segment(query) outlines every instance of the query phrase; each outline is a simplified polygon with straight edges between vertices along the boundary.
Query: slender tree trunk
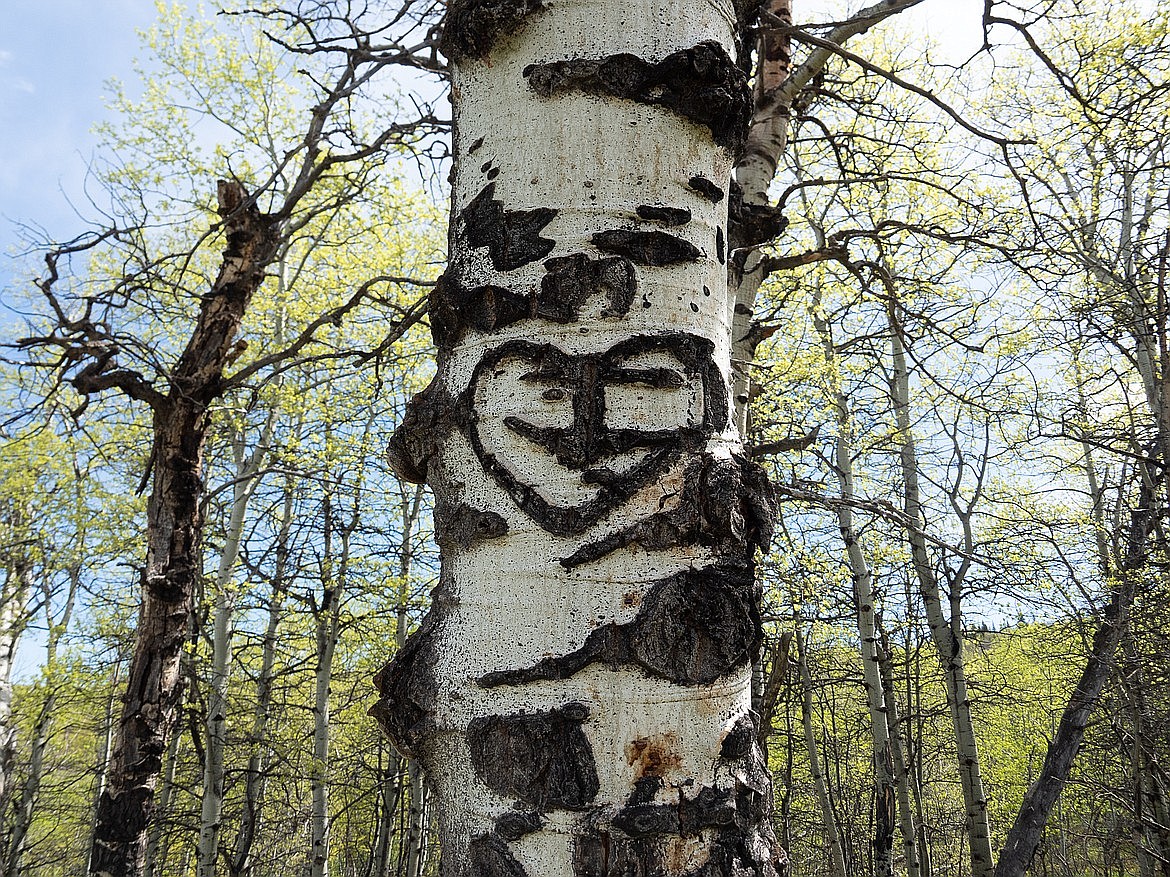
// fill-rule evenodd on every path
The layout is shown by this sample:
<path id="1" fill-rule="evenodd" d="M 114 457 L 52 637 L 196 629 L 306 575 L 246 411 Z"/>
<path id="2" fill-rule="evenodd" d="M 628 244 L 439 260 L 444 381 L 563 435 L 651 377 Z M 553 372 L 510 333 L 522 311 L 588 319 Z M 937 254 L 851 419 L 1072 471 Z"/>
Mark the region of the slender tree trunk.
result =
<path id="1" fill-rule="evenodd" d="M 808 661 L 807 648 L 802 631 L 798 628 L 796 632 L 798 667 L 802 693 L 802 717 L 805 745 L 809 762 L 809 768 L 816 796 L 821 812 L 826 844 L 829 852 L 832 877 L 848 877 L 844 853 L 836 817 L 832 806 L 827 783 L 821 764 L 818 743 L 813 725 L 813 686 Z"/>
<path id="2" fill-rule="evenodd" d="M 862 538 L 854 528 L 852 509 L 856 499 L 854 485 L 851 412 L 848 401 L 837 376 L 838 367 L 831 329 L 821 314 L 819 292 L 811 303 L 815 326 L 820 336 L 825 362 L 832 377 L 837 426 L 834 469 L 837 477 L 840 499 L 836 506 L 838 525 L 851 575 L 863 679 L 870 721 L 874 791 L 873 874 L 877 877 L 893 877 L 893 849 L 896 815 L 896 796 L 886 698 L 880 672 L 877 624 L 877 610 L 872 577 Z"/>
<path id="3" fill-rule="evenodd" d="M 90 867 L 91 874 L 124 877 L 143 874 L 146 841 L 164 755 L 177 726 L 182 697 L 181 653 L 190 631 L 194 597 L 202 568 L 202 476 L 204 444 L 209 424 L 209 406 L 220 394 L 224 368 L 233 350 L 242 317 L 276 250 L 275 227 L 248 200 L 240 184 L 220 182 L 219 211 L 225 218 L 228 243 L 220 273 L 212 289 L 202 297 L 197 325 L 171 376 L 168 396 L 149 395 L 153 410 L 152 487 L 147 509 L 147 553 L 141 581 L 141 601 L 136 638 L 106 791 L 100 802 Z"/>
<path id="4" fill-rule="evenodd" d="M 906 877 L 919 877 L 919 840 L 915 822 L 915 813 L 911 801 L 910 788 L 911 782 L 905 747 L 902 741 L 902 724 L 895 688 L 889 639 L 878 623 L 879 645 L 877 656 L 886 709 L 887 721 L 890 733 L 889 742 L 895 777 L 895 784 L 900 832 L 902 836 Z"/>
<path id="5" fill-rule="evenodd" d="M 379 787 L 378 810 L 374 849 L 371 855 L 370 877 L 390 877 L 395 862 L 393 841 L 396 833 L 401 838 L 402 834 L 398 830 L 398 812 L 405 789 L 405 763 L 390 746 L 382 746 L 379 753 L 379 773 L 381 780 Z"/>
<path id="6" fill-rule="evenodd" d="M 292 528 L 296 479 L 290 474 L 285 480 L 280 524 L 276 538 L 275 559 L 271 581 L 271 595 L 268 606 L 267 622 L 261 646 L 261 662 L 256 684 L 256 697 L 249 736 L 249 755 L 244 784 L 243 810 L 228 868 L 233 877 L 244 877 L 251 874 L 256 864 L 252 851 L 262 821 L 267 775 L 267 763 L 270 747 L 267 738 L 276 674 L 278 633 L 283 614 L 290 554 L 290 540 Z M 301 428 L 299 423 L 293 437 L 299 438 Z"/>
<path id="7" fill-rule="evenodd" d="M 27 776 L 15 804 L 8 841 L 7 860 L 5 864 L 5 877 L 18 877 L 23 871 L 23 858 L 25 854 L 28 834 L 32 824 L 44 774 L 44 755 L 48 744 L 57 701 L 57 694 L 50 684 L 35 725 L 31 743 Z"/>
<path id="8" fill-rule="evenodd" d="M 276 418 L 275 404 L 269 412 L 258 442 L 251 454 L 246 454 L 244 435 L 239 431 L 231 438 L 235 465 L 232 500 L 214 587 L 215 600 L 213 622 L 211 674 L 208 696 L 204 746 L 204 767 L 197 860 L 197 877 L 216 877 L 224 795 L 225 755 L 227 747 L 228 689 L 232 658 L 232 633 L 236 596 L 232 581 L 239 554 L 248 506 L 260 482 L 258 475 L 271 441 Z"/>
<path id="9" fill-rule="evenodd" d="M 30 564 L 21 544 L 20 527 L 10 525 L 0 534 L 0 538 L 11 538 L 14 547 L 5 552 L 5 577 L 0 598 L 0 814 L 7 813 L 13 789 L 13 774 L 17 736 L 12 720 L 12 671 L 18 645 L 26 623 L 29 588 Z M 20 511 L 14 511 L 11 516 L 18 517 Z"/>
<path id="10" fill-rule="evenodd" d="M 751 667 L 761 639 L 752 555 L 769 530 L 772 503 L 762 471 L 742 457 L 731 409 L 726 210 L 734 149 L 744 140 L 751 94 L 735 62 L 737 11 L 730 0 L 582 0 L 569 4 L 518 3 L 506 9 L 460 0 L 448 5 L 445 51 L 451 59 L 456 130 L 450 267 L 430 301 L 430 317 L 440 352 L 436 380 L 412 405 L 391 447 L 400 474 L 432 485 L 443 570 L 431 612 L 399 656 L 380 674 L 378 716 L 401 748 L 420 759 L 439 803 L 442 872 L 565 877 L 575 874 L 776 874 L 785 867 L 768 823 L 770 780 L 751 715 Z"/>
<path id="11" fill-rule="evenodd" d="M 12 828 L 9 837 L 5 877 L 18 877 L 22 873 L 28 833 L 32 825 L 44 775 L 44 757 L 51 735 L 57 702 L 56 676 L 60 671 L 57 658 L 61 640 L 69 628 L 81 582 L 81 568 L 75 565 L 67 570 L 69 585 L 59 614 L 54 616 L 53 593 L 47 583 L 42 593 L 46 637 L 43 687 L 45 694 L 32 737 L 27 775 L 15 805 Z M 79 546 L 85 546 L 84 523 L 78 537 Z"/>
<path id="12" fill-rule="evenodd" d="M 891 392 L 895 413 L 903 487 L 906 535 L 911 549 L 911 562 L 925 610 L 928 626 L 943 669 L 963 797 L 972 877 L 990 877 L 996 868 L 991 848 L 989 817 L 971 711 L 963 649 L 963 634 L 960 596 L 961 577 L 950 583 L 949 618 L 943 608 L 942 594 L 931 559 L 925 534 L 917 455 L 911 422 L 910 378 L 900 325 L 895 310 L 898 304 L 892 299 L 889 306 L 892 369 Z"/>
<path id="13" fill-rule="evenodd" d="M 343 529 L 340 561 L 332 556 L 331 527 L 326 523 L 326 532 L 322 598 L 315 612 L 316 665 L 314 678 L 313 725 L 312 747 L 313 753 L 313 769 L 311 779 L 311 826 L 310 877 L 327 877 L 329 850 L 329 804 L 330 688 L 335 650 L 338 636 L 342 595 L 347 571 L 349 531 Z M 328 500 L 324 512 L 327 522 L 332 514 Z"/>
<path id="14" fill-rule="evenodd" d="M 105 790 L 110 758 L 112 753 L 115 724 L 116 708 L 122 668 L 122 660 L 120 656 L 111 673 L 104 720 L 102 725 L 97 763 L 97 774 L 90 820 L 90 831 L 88 848 L 92 850 L 99 801 Z M 86 872 L 90 871 L 87 863 Z"/>
<path id="15" fill-rule="evenodd" d="M 427 781 L 423 767 L 417 758 L 407 758 L 403 766 L 405 771 L 402 790 L 408 803 L 399 846 L 400 866 L 405 877 L 418 877 L 427 840 Z M 403 493 L 401 506 L 402 514 L 402 530 L 399 575 L 400 586 L 395 632 L 396 651 L 400 651 L 406 646 L 408 630 L 408 607 L 410 599 L 414 532 L 419 518 L 424 489 L 420 484 L 411 494 Z"/>
<path id="16" fill-rule="evenodd" d="M 1111 598 L 1101 615 L 1101 622 L 1093 637 L 1088 658 L 1047 749 L 1044 762 L 1039 775 L 1029 788 L 1008 834 L 995 871 L 995 877 L 1023 877 L 1035 856 L 1049 816 L 1057 802 L 1082 744 L 1090 716 L 1116 664 L 1115 654 L 1122 637 L 1130 622 L 1130 612 L 1142 572 L 1149 561 L 1149 539 L 1158 519 L 1159 495 L 1165 480 L 1165 468 L 1141 464 L 1138 468 L 1138 492 L 1123 533 L 1118 534 L 1119 557 L 1115 559 L 1112 552 L 1102 553 L 1100 559 L 1103 570 L 1113 583 Z M 1098 493 L 1091 497 L 1098 531 L 1103 533 L 1104 498 Z M 1155 424 L 1162 424 L 1164 412 L 1151 389 L 1152 417 Z M 1091 455 L 1086 447 L 1086 469 L 1091 489 L 1098 490 Z M 1103 548 L 1106 540 L 1099 538 L 1098 547 Z"/>

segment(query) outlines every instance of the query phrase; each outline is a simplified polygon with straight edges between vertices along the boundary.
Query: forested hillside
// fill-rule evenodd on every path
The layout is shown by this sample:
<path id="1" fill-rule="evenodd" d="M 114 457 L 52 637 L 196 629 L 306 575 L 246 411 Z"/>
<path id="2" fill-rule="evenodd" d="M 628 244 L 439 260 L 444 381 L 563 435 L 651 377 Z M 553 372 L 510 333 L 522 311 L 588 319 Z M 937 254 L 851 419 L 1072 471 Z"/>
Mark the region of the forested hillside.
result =
<path id="1" fill-rule="evenodd" d="M 775 0 L 759 12 L 756 117 L 784 117 L 778 165 L 762 206 L 732 187 L 727 264 L 755 305 L 736 315 L 733 368 L 747 455 L 770 474 L 779 507 L 770 549 L 756 561 L 764 592 L 764 645 L 753 669 L 752 704 L 774 781 L 774 831 L 796 876 L 1170 875 L 1170 555 L 1170 332 L 1166 269 L 1170 251 L 1170 13 L 1149 3 L 987 1 L 983 49 L 959 60 L 905 23 L 908 9 L 951 0 L 842 4 L 833 17 Z M 6 289 L 0 367 L 0 863 L 7 877 L 96 873 L 94 836 L 131 823 L 145 831 L 147 875 L 437 875 L 437 811 L 420 763 L 393 748 L 368 713 L 378 697 L 371 679 L 419 625 L 439 576 L 438 547 L 474 538 L 452 526 L 436 534 L 430 493 L 396 475 L 385 449 L 411 398 L 432 380 L 441 291 L 431 294 L 446 264 L 450 118 L 440 24 L 443 2 L 274 4 L 197 10 L 160 4 L 158 22 L 141 40 L 141 82 L 114 88 L 91 181 L 91 223 L 30 242 Z M 114 742 L 134 735 L 144 759 L 134 763 Z"/>

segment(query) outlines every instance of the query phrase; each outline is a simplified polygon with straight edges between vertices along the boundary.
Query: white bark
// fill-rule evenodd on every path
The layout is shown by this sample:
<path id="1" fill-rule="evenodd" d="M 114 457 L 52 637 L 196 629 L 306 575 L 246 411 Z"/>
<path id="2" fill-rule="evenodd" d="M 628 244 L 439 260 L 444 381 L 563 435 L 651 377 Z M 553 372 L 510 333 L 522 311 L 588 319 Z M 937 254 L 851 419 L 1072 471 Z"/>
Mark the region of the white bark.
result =
<path id="1" fill-rule="evenodd" d="M 216 877 L 224 793 L 225 756 L 227 744 L 228 689 L 231 666 L 233 622 L 237 594 L 232 581 L 238 559 L 248 505 L 260 482 L 258 474 L 269 447 L 275 422 L 275 407 L 269 414 L 257 446 L 248 455 L 243 434 L 238 430 L 232 438 L 235 472 L 232 500 L 214 586 L 215 604 L 213 617 L 211 673 L 207 702 L 204 763 L 199 840 L 197 848 L 197 877 Z"/>
<path id="2" fill-rule="evenodd" d="M 70 625 L 81 580 L 81 568 L 75 565 L 67 570 L 68 584 L 63 605 L 55 616 L 50 587 L 46 584 L 42 594 L 46 636 L 44 678 L 41 684 L 45 692 L 32 737 L 27 775 L 15 804 L 12 826 L 8 840 L 8 856 L 5 865 L 5 877 L 17 877 L 23 872 L 23 859 L 39 796 L 45 768 L 44 759 L 56 716 L 57 690 L 54 677 L 60 669 L 56 661 L 61 640 Z M 84 546 L 84 530 L 79 542 Z"/>
<path id="3" fill-rule="evenodd" d="M 0 598 L 0 812 L 5 812 L 12 792 L 11 784 L 16 745 L 16 730 L 12 722 L 12 672 L 17 648 L 27 620 L 27 606 L 29 590 L 29 564 L 19 546 L 6 559 L 5 577 Z"/>
<path id="4" fill-rule="evenodd" d="M 802 696 L 801 701 L 802 725 L 811 778 L 819 807 L 821 811 L 826 843 L 830 857 L 832 877 L 848 877 L 843 848 L 825 777 L 821 766 L 818 743 L 813 723 L 813 690 L 811 674 L 808 664 L 807 646 L 802 632 L 798 627 L 796 634 L 798 665 Z"/>
<path id="5" fill-rule="evenodd" d="M 991 877 L 995 866 L 991 846 L 989 817 L 972 717 L 963 650 L 961 590 L 965 565 L 956 571 L 948 596 L 949 618 L 943 607 L 943 596 L 933 566 L 925 533 L 917 456 L 911 420 L 909 371 L 900 328 L 894 310 L 896 303 L 892 301 L 890 307 L 892 373 L 891 390 L 894 404 L 903 486 L 906 533 L 911 551 L 911 561 L 925 609 L 929 629 L 943 669 L 963 797 L 972 877 Z M 965 539 L 970 542 L 969 521 L 964 520 Z"/>
<path id="6" fill-rule="evenodd" d="M 249 875 L 256 863 L 251 851 L 262 821 L 268 771 L 267 766 L 271 750 L 267 737 L 276 671 L 277 636 L 283 615 L 289 569 L 290 541 L 293 519 L 295 477 L 290 474 L 285 477 L 280 523 L 276 538 L 274 566 L 271 579 L 271 595 L 268 606 L 266 627 L 261 645 L 261 664 L 256 683 L 256 697 L 249 737 L 249 756 L 244 788 L 244 806 L 234 846 L 230 869 L 233 874 Z M 294 441 L 300 438 L 301 423 L 294 431 Z"/>
<path id="7" fill-rule="evenodd" d="M 864 686 L 870 721 L 875 804 L 874 877 L 893 877 L 892 838 L 895 792 L 887 705 L 879 665 L 879 650 L 873 580 L 862 537 L 854 527 L 852 508 L 857 499 L 854 485 L 852 437 L 852 419 L 848 399 L 837 376 L 838 367 L 831 329 L 821 312 L 819 292 L 812 303 L 815 327 L 820 337 L 824 359 L 830 375 L 837 423 L 834 467 L 841 499 L 836 505 L 836 514 L 853 586 L 853 595 Z"/>
<path id="8" fill-rule="evenodd" d="M 725 271 L 725 204 L 694 188 L 697 177 L 727 195 L 732 154 L 715 141 L 715 129 L 686 115 L 708 109 L 691 93 L 673 110 L 654 102 L 680 93 L 676 72 L 632 98 L 611 95 L 634 81 L 621 58 L 590 82 L 591 63 L 629 52 L 657 76 L 671 63 L 734 55 L 735 10 L 728 0 L 582 0 L 535 10 L 482 56 L 463 52 L 453 70 L 456 127 L 451 267 L 430 308 L 441 350 L 438 376 L 408 416 L 395 455 L 403 474 L 425 475 L 435 491 L 443 573 L 430 618 L 381 678 L 380 716 L 402 746 L 421 758 L 439 801 L 443 874 L 488 873 L 540 877 L 661 871 L 671 874 L 775 873 L 778 863 L 763 815 L 771 795 L 750 715 L 750 674 L 759 633 L 749 558 L 766 524 L 762 476 L 739 456 L 739 438 L 729 417 L 730 323 Z M 449 30 L 473 4 L 452 4 Z M 735 79 L 734 66 L 714 70 Z"/>

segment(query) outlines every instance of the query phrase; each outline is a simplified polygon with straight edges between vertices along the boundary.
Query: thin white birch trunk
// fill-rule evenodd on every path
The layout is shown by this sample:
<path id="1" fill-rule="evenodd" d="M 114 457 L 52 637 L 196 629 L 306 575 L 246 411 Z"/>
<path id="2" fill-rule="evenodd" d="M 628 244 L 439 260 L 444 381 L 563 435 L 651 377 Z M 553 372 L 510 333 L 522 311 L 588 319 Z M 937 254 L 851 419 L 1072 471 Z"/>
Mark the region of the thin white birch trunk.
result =
<path id="1" fill-rule="evenodd" d="M 783 866 L 766 817 L 772 795 L 750 710 L 751 665 L 761 640 L 752 554 L 769 532 L 772 502 L 762 471 L 742 457 L 730 405 L 731 311 L 727 294 L 727 201 L 734 149 L 746 131 L 750 102 L 745 76 L 735 65 L 738 11 L 730 0 L 582 0 L 567 4 L 455 2 L 448 6 L 446 49 L 451 58 L 456 132 L 450 268 L 431 300 L 430 316 L 440 351 L 436 380 L 412 405 L 391 449 L 400 474 L 432 485 L 443 570 L 431 613 L 400 655 L 380 676 L 379 716 L 402 749 L 421 759 L 439 804 L 443 874 L 560 877 L 641 873 L 775 876 Z"/>
<path id="2" fill-rule="evenodd" d="M 329 755 L 330 687 L 337 637 L 347 559 L 348 533 L 342 530 L 342 551 L 340 561 L 333 556 L 333 534 L 331 497 L 327 494 L 323 513 L 326 521 L 322 581 L 322 598 L 315 612 L 316 665 L 314 680 L 311 788 L 310 851 L 310 877 L 327 877 L 329 846 Z"/>
<path id="3" fill-rule="evenodd" d="M 277 636 L 283 616 L 288 574 L 295 494 L 296 478 L 290 473 L 284 481 L 281 515 L 277 535 L 266 626 L 261 646 L 261 662 L 256 684 L 256 700 L 252 715 L 249 737 L 249 755 L 244 787 L 243 810 L 229 866 L 230 873 L 243 877 L 251 873 L 256 864 L 252 851 L 262 820 L 267 779 L 267 765 L 271 749 L 267 735 L 276 676 Z M 298 423 L 293 432 L 293 442 L 299 439 L 302 424 Z"/>
<path id="4" fill-rule="evenodd" d="M 895 312 L 896 302 L 891 300 L 889 311 L 892 369 L 890 387 L 894 405 L 903 489 L 906 535 L 911 551 L 911 561 L 926 614 L 927 623 L 943 669 L 964 804 L 972 877 L 991 877 L 995 867 L 991 846 L 989 816 L 971 710 L 964 657 L 960 591 L 962 576 L 957 572 L 947 597 L 950 618 L 944 610 L 942 593 L 933 567 L 925 534 L 917 455 L 911 421 L 910 378 L 900 325 Z"/>
<path id="5" fill-rule="evenodd" d="M 893 877 L 893 840 L 896 800 L 887 706 L 879 665 L 879 650 L 873 580 L 861 535 L 855 530 L 852 509 L 857 499 L 854 484 L 852 436 L 852 417 L 847 396 L 841 386 L 831 328 L 821 313 L 819 291 L 811 304 L 815 328 L 821 340 L 823 357 L 829 373 L 837 423 L 834 470 L 837 477 L 840 501 L 836 503 L 836 515 L 851 576 L 863 680 L 870 723 L 874 785 L 874 804 L 873 872 L 876 877 Z"/>
<path id="6" fill-rule="evenodd" d="M 197 848 L 197 877 L 216 877 L 222 821 L 228 718 L 228 689 L 231 671 L 233 626 L 237 595 L 232 580 L 238 559 L 249 504 L 260 482 L 258 475 L 271 443 L 276 417 L 275 405 L 269 412 L 256 447 L 248 455 L 242 428 L 231 437 L 235 468 L 232 499 L 214 585 L 215 600 L 213 618 L 211 675 L 208 689 L 204 747 L 204 763 L 199 836 Z"/>
<path id="7" fill-rule="evenodd" d="M 6 813 L 13 790 L 12 782 L 16 745 L 16 730 L 12 721 L 12 673 L 17 648 L 27 620 L 27 606 L 30 587 L 28 562 L 14 526 L 9 533 L 0 534 L 0 538 L 11 538 L 14 547 L 6 553 L 5 576 L 0 601 L 0 813 Z M 19 515 L 19 511 L 13 511 L 13 515 Z"/>
<path id="8" fill-rule="evenodd" d="M 42 684 L 45 694 L 36 722 L 30 748 L 28 772 L 15 804 L 12 825 L 8 840 L 8 856 L 5 865 L 5 877 L 18 877 L 23 871 L 23 858 L 27 849 L 28 833 L 32 826 L 45 768 L 44 759 L 56 714 L 57 697 L 56 675 L 60 670 L 57 659 L 60 642 L 70 625 L 81 581 L 81 567 L 76 564 L 67 570 L 68 584 L 63 606 L 54 617 L 53 596 L 51 587 L 47 582 L 41 595 L 46 633 L 44 676 Z M 78 535 L 79 546 L 84 546 L 85 539 L 83 529 Z"/>
<path id="9" fill-rule="evenodd" d="M 109 684 L 109 690 L 97 761 L 97 774 L 90 820 L 90 833 L 88 849 L 92 850 L 93 836 L 96 826 L 98 803 L 106 789 L 106 782 L 115 729 L 114 723 L 122 665 L 120 658 L 112 670 Z"/>
<path id="10" fill-rule="evenodd" d="M 919 877 L 919 841 L 913 805 L 911 801 L 909 769 L 901 732 L 902 724 L 895 688 L 889 641 L 879 622 L 878 627 L 879 639 L 877 657 L 885 704 L 890 748 L 894 773 L 899 826 L 902 837 L 906 877 Z"/>
<path id="11" fill-rule="evenodd" d="M 330 769 L 330 697 L 335 653 L 340 633 L 342 605 L 349 586 L 351 538 L 362 521 L 365 468 L 360 466 L 356 481 L 350 485 L 353 504 L 348 520 L 337 523 L 341 511 L 334 508 L 334 498 L 329 488 L 325 492 L 322 512 L 324 523 L 323 557 L 321 574 L 322 597 L 314 613 L 316 656 L 314 680 L 311 793 L 310 877 L 329 877 L 330 815 L 329 811 Z M 357 448 L 369 448 L 369 437 L 379 413 L 373 406 L 361 432 L 354 440 Z M 326 425 L 325 444 L 331 443 L 332 426 Z M 335 537 L 340 544 L 334 548 Z"/>
<path id="12" fill-rule="evenodd" d="M 819 747 L 813 724 L 813 686 L 808 661 L 807 647 L 803 632 L 797 627 L 796 635 L 798 667 L 802 696 L 801 702 L 802 724 L 810 773 L 821 814 L 826 844 L 829 852 L 832 877 L 848 877 L 843 848 L 824 773 L 820 762 Z"/>

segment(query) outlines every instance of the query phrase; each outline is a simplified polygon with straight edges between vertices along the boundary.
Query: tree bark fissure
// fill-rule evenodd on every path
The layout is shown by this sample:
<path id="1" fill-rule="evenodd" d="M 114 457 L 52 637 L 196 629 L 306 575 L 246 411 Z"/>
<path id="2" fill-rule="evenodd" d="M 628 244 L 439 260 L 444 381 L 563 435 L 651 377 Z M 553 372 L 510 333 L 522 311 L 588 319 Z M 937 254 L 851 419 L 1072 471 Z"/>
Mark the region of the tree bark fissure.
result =
<path id="1" fill-rule="evenodd" d="M 250 202 L 240 184 L 220 181 L 219 208 L 224 217 L 227 245 L 217 281 L 201 301 L 197 324 L 170 377 L 170 392 L 153 406 L 153 482 L 147 510 L 148 551 L 141 581 L 142 595 L 135 651 L 130 664 L 127 689 L 105 792 L 100 799 L 90 873 L 115 877 L 142 873 L 147 831 L 164 754 L 177 725 L 182 695 L 180 657 L 191 628 L 193 602 L 202 572 L 202 488 L 203 451 L 209 423 L 209 406 L 221 393 L 224 368 L 229 360 L 244 313 L 277 249 L 277 228 Z"/>

